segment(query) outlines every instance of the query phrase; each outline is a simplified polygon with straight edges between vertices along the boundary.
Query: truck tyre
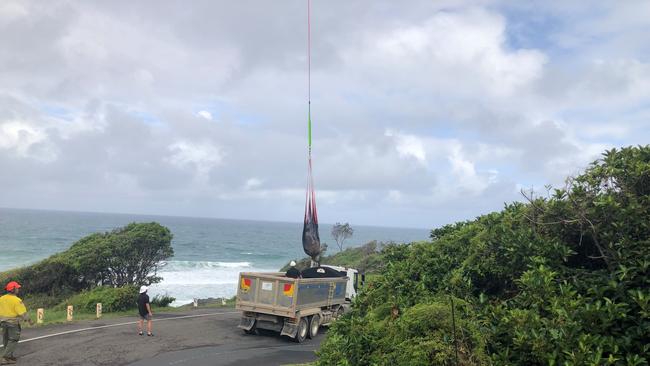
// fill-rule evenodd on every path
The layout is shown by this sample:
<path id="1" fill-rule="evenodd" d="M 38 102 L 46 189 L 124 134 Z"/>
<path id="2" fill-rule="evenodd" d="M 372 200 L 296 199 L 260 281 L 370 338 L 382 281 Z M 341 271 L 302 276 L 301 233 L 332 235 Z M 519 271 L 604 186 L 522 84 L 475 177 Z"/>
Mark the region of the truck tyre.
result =
<path id="1" fill-rule="evenodd" d="M 298 324 L 298 327 L 296 335 L 294 339 L 293 340 L 297 343 L 303 343 L 307 337 L 309 330 L 308 322 L 307 322 L 306 318 L 301 318 Z"/>
<path id="2" fill-rule="evenodd" d="M 258 334 L 257 327 L 257 321 L 256 319 L 252 327 L 248 330 L 244 330 L 244 333 L 250 335 L 254 335 Z"/>
<path id="3" fill-rule="evenodd" d="M 337 319 L 341 318 L 344 314 L 345 312 L 345 308 L 343 306 L 339 306 L 339 307 L 336 312 L 336 319 Z"/>
<path id="4" fill-rule="evenodd" d="M 321 318 L 319 314 L 316 314 L 311 317 L 309 324 L 309 333 L 308 335 L 310 339 L 312 339 L 316 337 L 320 328 Z"/>

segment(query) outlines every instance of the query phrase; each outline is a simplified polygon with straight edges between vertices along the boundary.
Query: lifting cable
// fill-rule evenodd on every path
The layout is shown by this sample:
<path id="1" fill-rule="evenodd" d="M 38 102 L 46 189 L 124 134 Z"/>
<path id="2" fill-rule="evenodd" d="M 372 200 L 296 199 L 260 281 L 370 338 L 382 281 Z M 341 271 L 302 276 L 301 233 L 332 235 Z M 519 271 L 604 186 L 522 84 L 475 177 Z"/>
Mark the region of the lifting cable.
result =
<path id="1" fill-rule="evenodd" d="M 314 262 L 319 262 L 320 246 L 320 241 L 318 229 L 318 221 L 315 196 L 315 192 L 312 169 L 312 133 L 311 110 L 311 14 L 311 0 L 307 0 L 307 41 L 308 81 L 308 168 L 307 185 L 305 209 L 304 222 L 302 237 L 303 248 L 306 254 L 310 256 Z"/>

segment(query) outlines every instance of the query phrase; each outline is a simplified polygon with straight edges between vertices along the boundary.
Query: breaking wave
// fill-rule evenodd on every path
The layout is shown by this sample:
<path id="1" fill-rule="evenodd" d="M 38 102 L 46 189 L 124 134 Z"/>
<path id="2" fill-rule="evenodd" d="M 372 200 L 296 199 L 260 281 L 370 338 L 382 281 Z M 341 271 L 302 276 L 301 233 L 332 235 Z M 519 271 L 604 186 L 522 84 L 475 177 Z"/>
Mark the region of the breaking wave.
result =
<path id="1" fill-rule="evenodd" d="M 162 263 L 157 275 L 164 279 L 159 283 L 152 285 L 150 289 L 150 296 L 161 295 L 168 295 L 177 298 L 171 306 L 178 306 L 191 303 L 194 298 L 229 298 L 235 295 L 239 272 L 273 271 L 278 269 L 260 268 L 255 268 L 251 262 L 224 262 L 202 261 L 179 261 L 173 260 Z"/>

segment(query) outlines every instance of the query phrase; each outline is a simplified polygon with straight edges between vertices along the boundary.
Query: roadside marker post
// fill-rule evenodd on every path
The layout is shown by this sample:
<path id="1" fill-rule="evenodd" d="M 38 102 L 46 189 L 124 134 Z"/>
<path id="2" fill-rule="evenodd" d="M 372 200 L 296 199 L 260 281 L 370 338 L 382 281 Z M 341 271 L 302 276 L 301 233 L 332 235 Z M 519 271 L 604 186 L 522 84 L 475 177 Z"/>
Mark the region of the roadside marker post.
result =
<path id="1" fill-rule="evenodd" d="M 72 321 L 73 319 L 73 305 L 68 305 L 67 308 L 67 321 Z"/>
<path id="2" fill-rule="evenodd" d="M 37 324 L 42 324 L 44 320 L 44 309 L 42 308 L 38 308 L 37 311 Z"/>
<path id="3" fill-rule="evenodd" d="M 97 318 L 101 318 L 102 314 L 102 305 L 101 303 L 97 303 L 96 308 L 96 316 Z"/>

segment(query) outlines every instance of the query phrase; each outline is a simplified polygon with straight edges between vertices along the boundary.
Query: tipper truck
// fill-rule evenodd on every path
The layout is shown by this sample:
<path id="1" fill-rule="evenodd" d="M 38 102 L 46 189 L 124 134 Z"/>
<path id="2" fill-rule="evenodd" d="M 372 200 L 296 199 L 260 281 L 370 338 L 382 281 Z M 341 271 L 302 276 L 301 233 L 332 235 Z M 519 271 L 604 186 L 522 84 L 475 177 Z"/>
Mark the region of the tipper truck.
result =
<path id="1" fill-rule="evenodd" d="M 349 308 L 351 300 L 356 294 L 356 290 L 359 279 L 358 270 L 332 266 L 321 266 L 314 271 L 321 271 L 325 276 L 325 270 L 337 276 L 316 278 L 291 278 L 280 272 L 240 272 L 236 303 L 236 309 L 243 311 L 239 327 L 249 334 L 256 334 L 259 329 L 275 331 L 301 344 L 305 339 L 315 337 L 318 333 L 320 326 L 326 326 L 339 317 Z"/>

